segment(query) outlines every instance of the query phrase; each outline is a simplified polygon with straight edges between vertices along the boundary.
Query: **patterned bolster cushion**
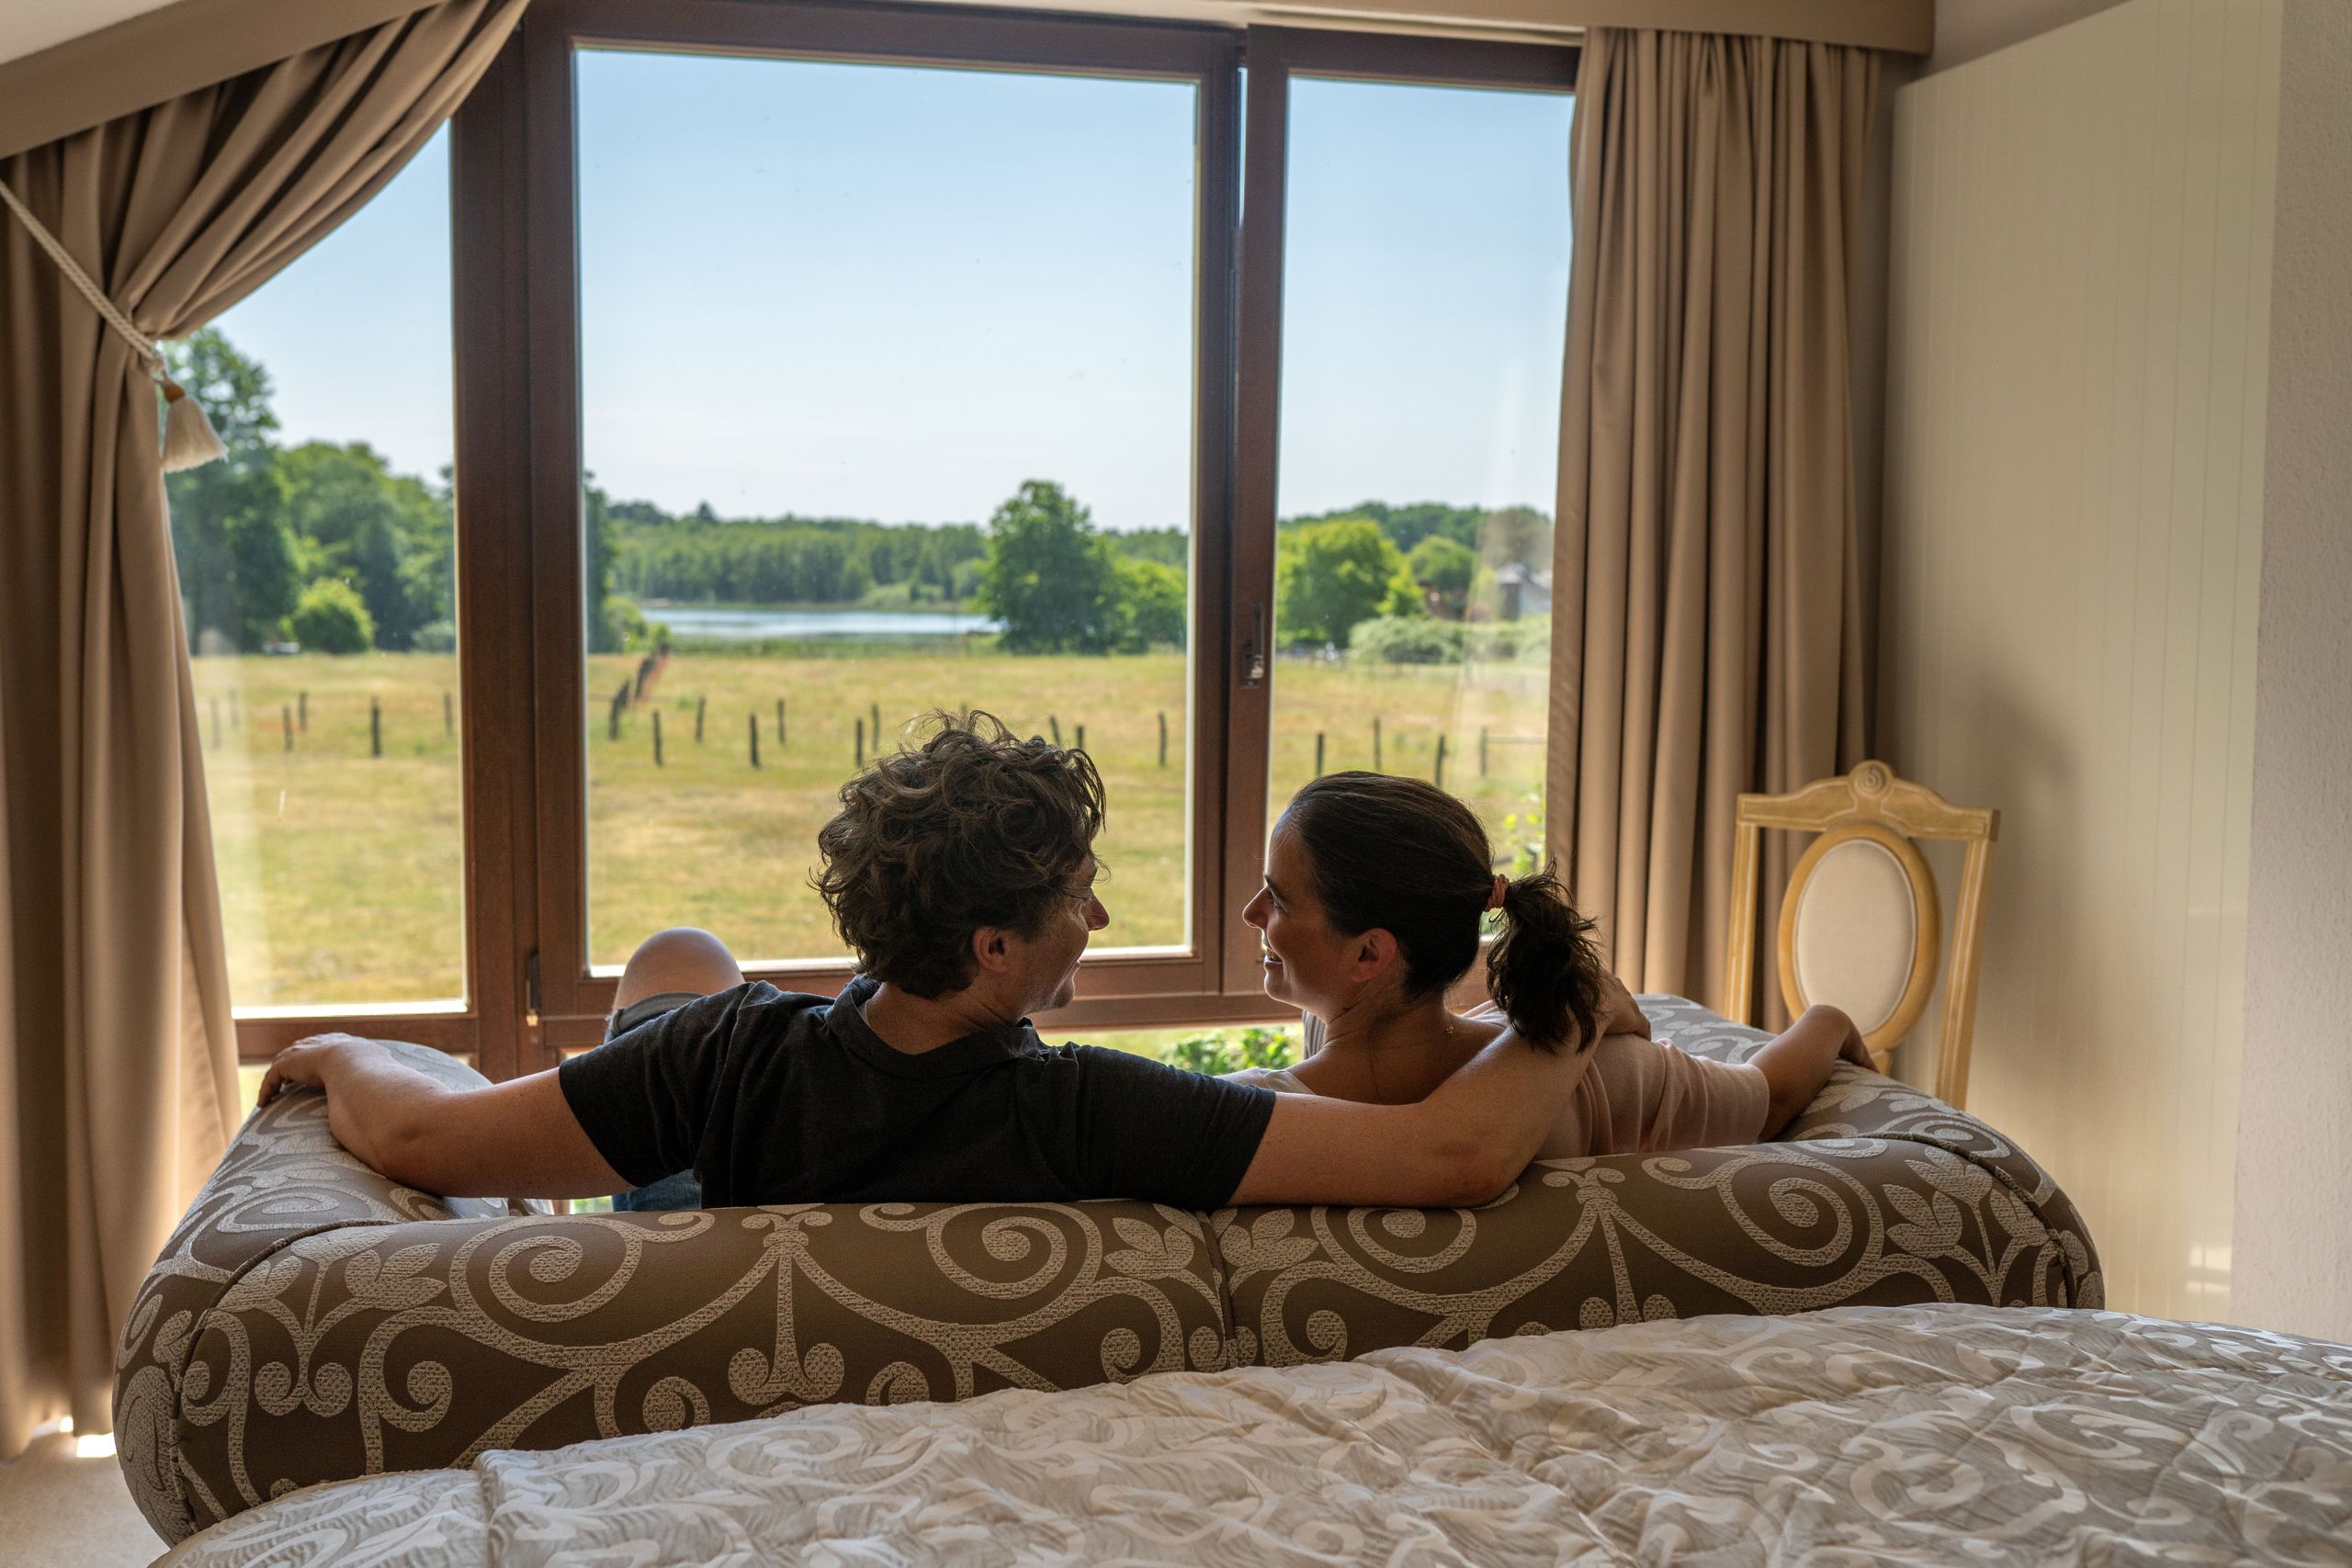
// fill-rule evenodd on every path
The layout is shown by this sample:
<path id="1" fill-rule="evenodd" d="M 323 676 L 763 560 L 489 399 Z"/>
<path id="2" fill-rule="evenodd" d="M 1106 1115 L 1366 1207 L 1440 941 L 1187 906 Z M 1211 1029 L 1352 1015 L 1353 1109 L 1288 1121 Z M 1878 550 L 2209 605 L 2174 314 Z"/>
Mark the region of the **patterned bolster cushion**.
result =
<path id="1" fill-rule="evenodd" d="M 1498 1201 L 1476 1211 L 1277 1207 L 1219 1211 L 1210 1221 L 1227 1274 L 1238 1362 L 1275 1366 L 1348 1358 L 1398 1345 L 1457 1349 L 1483 1338 L 1711 1314 L 1782 1314 L 1849 1305 L 1946 1303 L 2098 1308 L 2104 1296 L 2089 1234 L 2070 1201 L 2038 1165 L 1982 1122 L 1887 1077 L 1840 1063 L 1822 1094 L 1778 1142 L 1737 1147 L 1540 1162 Z M 1770 1038 L 1679 997 L 1640 998 L 1657 1036 L 1700 1056 L 1741 1062 Z"/>
<path id="2" fill-rule="evenodd" d="M 172 1542 L 297 1486 L 386 1472 L 467 1464 L 488 1448 L 548 1449 L 584 1439 L 750 1418 L 812 1403 L 956 1399 L 1006 1387 L 1071 1389 L 1159 1371 L 1291 1362 L 1634 1318 L 1942 1300 L 2081 1306 L 2100 1304 L 2095 1258 L 2073 1208 L 2036 1166 L 1978 1122 L 1886 1080 L 1845 1068 L 1782 1144 L 1547 1164 L 1481 1211 L 1260 1209 L 1202 1215 L 1147 1203 L 794 1205 L 668 1214 L 549 1215 L 492 1201 L 445 1201 L 390 1184 L 334 1145 L 319 1095 L 290 1094 L 250 1119 L 134 1301 L 119 1355 L 115 1414 L 121 1465 L 146 1517 Z M 1661 1032 L 1699 1054 L 1737 1058 L 1763 1039 L 1678 999 L 1644 998 Z M 482 1081 L 461 1064 L 411 1045 L 409 1057 L 453 1084 Z"/>

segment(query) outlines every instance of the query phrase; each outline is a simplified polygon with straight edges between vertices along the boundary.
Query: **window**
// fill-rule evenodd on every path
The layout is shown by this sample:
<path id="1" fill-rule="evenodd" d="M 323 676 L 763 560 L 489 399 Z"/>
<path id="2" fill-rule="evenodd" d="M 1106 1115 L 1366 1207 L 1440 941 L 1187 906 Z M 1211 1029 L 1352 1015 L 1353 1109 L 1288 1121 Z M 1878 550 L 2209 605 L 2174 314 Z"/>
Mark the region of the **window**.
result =
<path id="1" fill-rule="evenodd" d="M 1360 768 L 1430 779 L 1472 804 L 1496 842 L 1500 869 L 1528 870 L 1541 859 L 1552 540 L 1569 243 L 1566 179 L 1571 102 L 1564 94 L 1299 75 L 1288 86 L 1274 643 L 1278 650 L 1269 783 L 1272 812 L 1318 773 Z"/>
<path id="2" fill-rule="evenodd" d="M 1157 1050 L 1277 1019 L 1241 921 L 1272 814 L 1318 764 L 1436 774 L 1482 812 L 1505 859 L 1540 837 L 1549 524 L 1566 289 L 1570 49 L 886 5 L 538 0 L 447 134 L 327 243 L 216 326 L 275 378 L 274 455 L 317 448 L 314 475 L 266 465 L 277 495 L 299 480 L 319 521 L 287 532 L 278 599 L 311 592 L 302 654 L 280 652 L 295 611 L 184 555 L 202 721 L 220 714 L 210 773 L 245 1054 L 372 1011 L 366 1027 L 470 1055 L 492 1078 L 544 1066 L 599 1041 L 620 964 L 644 933 L 684 922 L 718 931 L 761 975 L 799 990 L 837 988 L 848 964 L 808 884 L 816 832 L 842 781 L 928 709 L 975 706 L 1093 754 L 1107 781 L 1110 927 L 1090 953 L 1078 1002 L 1042 1027 Z M 1362 615 L 1317 589 L 1317 569 L 1363 549 L 1381 591 Z M 175 528 L 209 527 L 225 560 L 232 507 L 175 481 Z M 365 611 L 372 651 L 321 649 Z"/>
<path id="3" fill-rule="evenodd" d="M 650 930 L 683 922 L 718 931 L 750 962 L 842 957 L 810 878 L 816 836 L 846 778 L 931 710 L 975 707 L 1091 752 L 1114 805 L 1102 843 L 1114 923 L 1098 946 L 1182 950 L 1189 936 L 1187 764 L 1200 86 L 1197 82 L 600 49 L 576 55 L 586 669 L 588 960 L 613 970 Z"/>
<path id="4" fill-rule="evenodd" d="M 168 478 L 174 542 L 189 637 L 235 1007 L 250 1016 L 354 1008 L 458 1010 L 466 996 L 459 663 L 456 630 L 447 136 L 442 134 L 350 221 L 256 293 L 172 352 L 181 378 L 199 394 L 230 450 L 227 460 Z"/>

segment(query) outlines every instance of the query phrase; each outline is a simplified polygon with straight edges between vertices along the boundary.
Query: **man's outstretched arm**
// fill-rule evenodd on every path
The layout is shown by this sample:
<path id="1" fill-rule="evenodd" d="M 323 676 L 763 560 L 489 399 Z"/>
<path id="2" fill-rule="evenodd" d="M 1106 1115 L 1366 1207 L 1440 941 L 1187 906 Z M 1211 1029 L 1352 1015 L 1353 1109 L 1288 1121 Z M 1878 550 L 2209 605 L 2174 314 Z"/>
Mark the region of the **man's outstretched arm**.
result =
<path id="1" fill-rule="evenodd" d="M 1589 1054 L 1567 1049 L 1547 1054 L 1508 1030 L 1419 1104 L 1388 1106 L 1296 1094 L 1280 1094 L 1255 1156 L 1229 1201 L 1235 1204 L 1330 1202 L 1409 1206 L 1464 1206 L 1484 1203 L 1500 1195 L 1527 1166 L 1559 1119 L 1589 1062 Z"/>
<path id="2" fill-rule="evenodd" d="M 338 1142 L 362 1161 L 395 1181 L 437 1196 L 580 1197 L 622 1191 L 631 1185 L 612 1170 L 573 1114 L 552 1070 L 472 1089 L 455 1089 L 405 1065 L 375 1043 L 343 1033 L 307 1038 L 277 1055 L 265 1077 L 258 1101 L 265 1106 L 288 1087 L 315 1087 L 325 1090 L 330 1125 Z"/>

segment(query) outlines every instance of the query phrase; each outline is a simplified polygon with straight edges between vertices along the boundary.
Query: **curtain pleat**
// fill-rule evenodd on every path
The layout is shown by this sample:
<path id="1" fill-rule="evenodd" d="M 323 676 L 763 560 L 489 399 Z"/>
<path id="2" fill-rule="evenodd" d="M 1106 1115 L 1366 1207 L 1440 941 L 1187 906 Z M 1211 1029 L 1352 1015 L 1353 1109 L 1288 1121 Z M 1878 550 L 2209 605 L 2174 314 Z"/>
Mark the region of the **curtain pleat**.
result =
<path id="1" fill-rule="evenodd" d="M 124 1313 L 175 1221 L 223 1150 L 240 1115 L 225 954 L 190 665 L 160 471 L 157 395 L 126 344 L 102 322 L 13 218 L 0 213 L 0 1168 L 10 1179 L 0 1193 L 0 1459 L 21 1450 L 33 1425 L 65 1415 L 85 1433 L 109 1430 L 113 1356 Z M 448 118 L 512 31 L 524 0 L 446 0 L 445 4 L 1 162 L 0 176 L 152 338 L 183 337 L 257 288 L 376 194 Z"/>
<path id="2" fill-rule="evenodd" d="M 1637 989 L 1679 992 L 1722 1008 L 1734 809 L 1740 792 L 1787 790 L 1861 761 L 1868 708 L 1859 577 L 1849 311 L 1876 57 L 1865 50 L 1740 37 L 1596 28 L 1582 52 L 1571 167 L 1575 225 L 1555 547 L 1548 834 L 1579 908 L 1599 919 L 1618 973 Z M 1776 843 L 1765 861 L 1766 909 L 1775 908 L 1791 857 Z"/>

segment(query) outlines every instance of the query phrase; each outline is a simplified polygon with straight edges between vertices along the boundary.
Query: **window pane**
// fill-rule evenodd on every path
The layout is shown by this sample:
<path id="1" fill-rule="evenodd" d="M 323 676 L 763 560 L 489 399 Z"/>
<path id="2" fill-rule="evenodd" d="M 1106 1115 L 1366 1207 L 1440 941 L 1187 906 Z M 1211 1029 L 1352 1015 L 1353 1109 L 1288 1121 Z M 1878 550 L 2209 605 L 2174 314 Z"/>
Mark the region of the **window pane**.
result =
<path id="1" fill-rule="evenodd" d="M 1196 87 L 1174 82 L 586 50 L 578 54 L 584 502 L 589 953 L 594 965 L 617 965 L 650 931 L 678 922 L 711 928 L 752 960 L 834 956 L 842 950 L 807 879 L 842 781 L 926 710 L 978 705 L 1027 732 L 1085 744 L 1107 781 L 1108 946 L 1177 946 L 1188 942 L 1188 638 L 1193 508 Z"/>
<path id="2" fill-rule="evenodd" d="M 455 716 L 460 684 L 455 641 L 448 162 L 446 131 L 345 224 L 243 302 L 172 352 L 179 378 L 202 402 L 229 449 L 228 459 L 168 478 L 173 536 L 189 636 L 235 1004 L 242 1010 L 451 1003 L 464 995 L 462 785 Z"/>
<path id="3" fill-rule="evenodd" d="M 1573 104 L 1566 95 L 1300 79 L 1290 88 L 1276 615 L 1281 660 L 1275 679 L 1271 800 L 1275 814 L 1319 770 L 1368 769 L 1434 779 L 1473 805 L 1495 839 L 1498 866 L 1524 865 L 1541 852 L 1552 534 L 1569 249 L 1568 131 Z"/>

